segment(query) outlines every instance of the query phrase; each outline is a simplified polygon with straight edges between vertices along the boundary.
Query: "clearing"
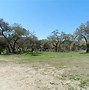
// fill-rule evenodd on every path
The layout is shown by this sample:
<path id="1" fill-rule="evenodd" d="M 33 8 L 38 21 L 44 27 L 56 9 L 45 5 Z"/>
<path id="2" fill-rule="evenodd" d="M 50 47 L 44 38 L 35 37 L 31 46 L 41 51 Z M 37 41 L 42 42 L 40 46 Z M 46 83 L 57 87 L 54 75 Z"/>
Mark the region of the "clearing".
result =
<path id="1" fill-rule="evenodd" d="M 45 52 L 41 52 L 43 53 L 33 54 L 28 54 L 10 55 L 1 55 L 0 58 L 0 90 L 89 90 L 89 54 L 81 54 L 77 52 L 63 53 L 59 53 Z"/>

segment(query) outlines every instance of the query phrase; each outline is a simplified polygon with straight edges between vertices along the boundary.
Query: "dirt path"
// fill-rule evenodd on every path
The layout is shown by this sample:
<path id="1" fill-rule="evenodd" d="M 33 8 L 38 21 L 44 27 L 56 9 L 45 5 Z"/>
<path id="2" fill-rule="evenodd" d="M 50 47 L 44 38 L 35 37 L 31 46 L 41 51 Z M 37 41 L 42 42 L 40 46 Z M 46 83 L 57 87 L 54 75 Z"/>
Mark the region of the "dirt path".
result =
<path id="1" fill-rule="evenodd" d="M 59 78 L 62 78 L 62 74 L 66 71 L 63 69 L 57 70 L 56 68 L 52 67 L 51 67 L 48 65 L 44 65 L 43 67 L 40 65 L 36 66 L 36 65 L 23 64 L 9 63 L 5 64 L 7 63 L 2 63 L 4 64 L 0 64 L 0 90 L 68 90 L 68 84 L 71 83 L 75 85 L 77 88 L 77 90 L 80 90 L 80 88 L 78 88 L 77 84 L 74 84 L 76 82 L 73 82 L 69 80 L 63 80 Z"/>

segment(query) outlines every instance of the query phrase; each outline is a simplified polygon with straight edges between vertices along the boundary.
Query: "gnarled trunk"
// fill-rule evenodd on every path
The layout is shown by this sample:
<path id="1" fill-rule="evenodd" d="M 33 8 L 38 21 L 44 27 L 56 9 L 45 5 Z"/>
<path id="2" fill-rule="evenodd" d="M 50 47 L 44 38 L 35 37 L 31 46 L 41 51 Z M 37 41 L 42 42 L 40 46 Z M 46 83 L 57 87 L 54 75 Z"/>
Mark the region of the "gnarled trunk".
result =
<path id="1" fill-rule="evenodd" d="M 89 53 L 89 44 L 87 44 L 86 53 Z"/>
<path id="2" fill-rule="evenodd" d="M 81 36 L 85 39 L 86 45 L 86 53 L 89 53 L 89 45 L 87 39 L 84 35 Z"/>

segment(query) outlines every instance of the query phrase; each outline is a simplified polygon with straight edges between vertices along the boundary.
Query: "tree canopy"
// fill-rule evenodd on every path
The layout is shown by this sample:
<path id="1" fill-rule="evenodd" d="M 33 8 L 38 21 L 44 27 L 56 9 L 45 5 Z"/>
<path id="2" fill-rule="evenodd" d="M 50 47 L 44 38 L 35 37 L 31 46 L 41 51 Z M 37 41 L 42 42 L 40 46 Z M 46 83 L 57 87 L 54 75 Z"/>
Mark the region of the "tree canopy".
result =
<path id="1" fill-rule="evenodd" d="M 79 40 L 84 39 L 86 43 L 86 52 L 89 52 L 89 22 L 88 20 L 85 24 L 83 23 L 77 28 L 75 34 L 78 38 Z"/>
<path id="2" fill-rule="evenodd" d="M 89 21 L 88 21 L 85 23 L 83 23 L 78 27 L 73 35 L 71 34 L 67 34 L 64 32 L 60 32 L 58 31 L 60 30 L 56 29 L 45 39 L 39 40 L 35 34 L 30 32 L 30 31 L 25 28 L 19 24 L 17 23 L 15 23 L 12 25 L 9 24 L 1 18 L 0 19 L 0 55 L 1 53 L 6 51 L 6 53 L 21 53 L 25 52 L 42 51 L 53 51 L 57 52 L 62 51 L 62 52 L 66 51 L 85 50 L 86 48 L 86 52 L 89 52 Z M 85 44 L 84 42 L 85 40 Z"/>

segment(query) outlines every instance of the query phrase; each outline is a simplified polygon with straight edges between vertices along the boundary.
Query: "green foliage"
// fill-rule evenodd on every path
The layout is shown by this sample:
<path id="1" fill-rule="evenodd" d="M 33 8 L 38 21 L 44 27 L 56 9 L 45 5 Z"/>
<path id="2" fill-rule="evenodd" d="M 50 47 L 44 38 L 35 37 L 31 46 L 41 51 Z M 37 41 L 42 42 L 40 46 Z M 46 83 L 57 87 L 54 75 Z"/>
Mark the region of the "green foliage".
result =
<path id="1" fill-rule="evenodd" d="M 86 46 L 86 51 L 88 54 L 89 50 L 89 43 L 88 45 L 89 37 L 89 21 L 88 21 L 84 24 L 82 23 L 79 27 L 78 29 L 77 27 L 75 34 L 77 38 L 78 36 L 78 40 L 81 41 L 82 39 L 85 40 Z"/>
<path id="2" fill-rule="evenodd" d="M 60 38 L 61 40 L 60 33 L 57 29 L 55 30 L 54 30 L 48 38 L 49 41 L 56 52 L 58 51 L 58 48 L 60 48 L 60 40 L 61 42 Z"/>
<path id="3" fill-rule="evenodd" d="M 87 85 L 87 81 L 85 80 L 81 80 L 79 86 L 82 88 L 86 88 Z"/>
<path id="4" fill-rule="evenodd" d="M 57 29 L 52 32 L 47 39 L 42 40 L 38 40 L 38 39 L 33 32 L 32 34 L 31 32 L 20 25 L 16 23 L 11 26 L 12 25 L 10 25 L 2 19 L 0 19 L 0 38 L 2 38 L 2 36 L 5 40 L 4 42 L 7 46 L 7 48 L 2 47 L 3 42 L 0 47 L 3 48 L 1 51 L 5 50 L 6 48 L 9 53 L 22 53 L 30 51 L 49 51 L 54 52 L 52 51 L 59 52 L 63 52 L 74 51 L 78 51 L 83 49 L 84 51 L 86 48 L 86 52 L 89 52 L 89 46 L 88 42 L 89 36 L 89 22 L 84 23 L 86 24 L 81 24 L 77 29 L 75 32 L 75 35 L 69 34 L 64 33 L 66 32 L 59 32 L 59 30 Z M 79 42 L 78 43 L 78 39 L 83 40 L 83 41 Z M 77 37 L 75 41 L 75 36 L 79 37 L 78 38 Z M 85 40 L 86 43 L 83 44 L 84 40 Z"/>
<path id="5" fill-rule="evenodd" d="M 14 30 L 14 31 L 13 35 L 22 36 L 23 34 L 23 36 L 27 34 L 26 32 L 28 31 L 20 25 L 19 24 L 15 24 L 12 26 L 12 30 Z M 29 34 L 29 33 L 28 32 L 28 34 Z"/>
<path id="6" fill-rule="evenodd" d="M 81 77 L 76 75 L 72 75 L 68 77 L 71 77 L 68 79 L 76 80 L 80 80 Z"/>

